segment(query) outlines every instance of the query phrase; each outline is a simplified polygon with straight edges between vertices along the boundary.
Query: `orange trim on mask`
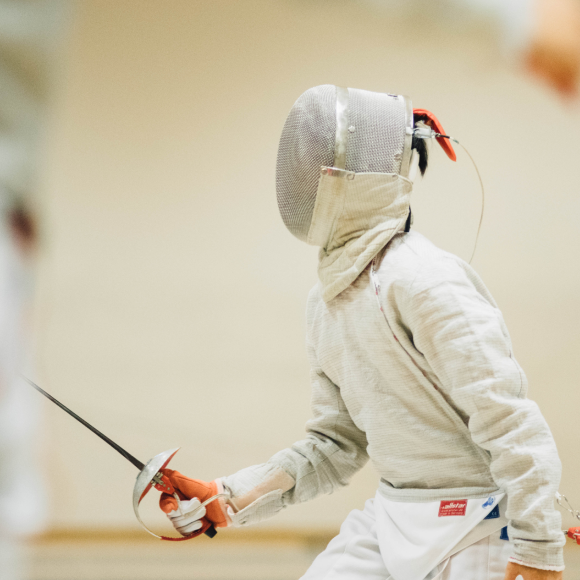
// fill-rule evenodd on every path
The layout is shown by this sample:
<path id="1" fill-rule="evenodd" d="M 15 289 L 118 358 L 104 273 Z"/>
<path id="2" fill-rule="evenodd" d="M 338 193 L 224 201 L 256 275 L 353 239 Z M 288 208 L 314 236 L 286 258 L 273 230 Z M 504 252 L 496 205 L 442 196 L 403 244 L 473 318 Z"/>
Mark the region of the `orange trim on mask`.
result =
<path id="1" fill-rule="evenodd" d="M 427 118 L 426 123 L 439 134 L 446 135 L 446 133 L 441 124 L 435 115 L 429 111 L 424 109 L 413 109 L 414 116 Z M 456 154 L 452 145 L 449 139 L 441 137 L 436 137 L 439 144 L 447 155 L 452 161 L 456 161 Z"/>

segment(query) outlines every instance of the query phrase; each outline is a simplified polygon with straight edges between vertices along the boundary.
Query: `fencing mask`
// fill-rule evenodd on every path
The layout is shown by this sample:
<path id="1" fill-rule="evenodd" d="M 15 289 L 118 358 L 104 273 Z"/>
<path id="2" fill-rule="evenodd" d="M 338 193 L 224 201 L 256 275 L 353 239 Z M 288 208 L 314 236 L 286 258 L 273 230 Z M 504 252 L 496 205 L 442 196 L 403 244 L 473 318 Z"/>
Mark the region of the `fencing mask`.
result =
<path id="1" fill-rule="evenodd" d="M 404 96 L 379 93 L 330 85 L 322 85 L 308 90 L 300 96 L 292 108 L 284 126 L 278 151 L 276 181 L 277 199 L 283 221 L 292 234 L 304 241 L 308 241 L 322 168 L 334 168 L 354 173 L 386 173 L 408 177 L 411 154 L 413 122 L 412 102 Z"/>

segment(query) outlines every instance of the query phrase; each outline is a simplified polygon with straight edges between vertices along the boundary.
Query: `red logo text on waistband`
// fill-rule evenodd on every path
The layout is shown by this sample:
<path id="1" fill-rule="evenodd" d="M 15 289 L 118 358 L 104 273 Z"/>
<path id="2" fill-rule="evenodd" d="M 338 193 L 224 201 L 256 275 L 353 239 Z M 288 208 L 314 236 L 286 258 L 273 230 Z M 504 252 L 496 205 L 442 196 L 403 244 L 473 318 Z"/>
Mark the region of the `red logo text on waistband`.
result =
<path id="1" fill-rule="evenodd" d="M 464 516 L 466 512 L 467 500 L 453 500 L 449 501 L 442 501 L 441 500 L 438 517 L 451 516 Z"/>

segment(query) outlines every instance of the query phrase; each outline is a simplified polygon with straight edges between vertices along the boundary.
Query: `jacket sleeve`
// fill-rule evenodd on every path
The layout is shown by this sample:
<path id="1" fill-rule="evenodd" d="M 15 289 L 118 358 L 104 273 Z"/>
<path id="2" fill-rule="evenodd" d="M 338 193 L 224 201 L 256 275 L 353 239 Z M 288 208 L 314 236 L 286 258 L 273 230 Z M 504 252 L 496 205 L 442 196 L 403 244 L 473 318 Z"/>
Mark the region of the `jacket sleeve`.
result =
<path id="1" fill-rule="evenodd" d="M 443 394 L 467 420 L 472 439 L 480 447 L 489 453 L 491 474 L 498 487 L 507 493 L 508 500 L 506 516 L 510 521 L 508 532 L 514 547 L 512 560 L 536 568 L 551 570 L 563 569 L 562 547 L 565 541 L 561 528 L 561 517 L 554 504 L 554 497 L 561 477 L 561 465 L 551 432 L 537 405 L 526 397 L 527 386 L 525 376 L 512 354 L 510 339 L 500 311 L 483 285 L 472 271 L 454 261 L 418 274 L 408 293 L 404 313 L 415 347 L 426 359 L 436 376 Z"/>
<path id="2" fill-rule="evenodd" d="M 235 525 L 249 525 L 267 519 L 289 505 L 310 500 L 322 494 L 329 494 L 348 483 L 351 478 L 368 461 L 366 435 L 355 426 L 340 394 L 340 390 L 324 373 L 318 364 L 313 347 L 308 347 L 311 364 L 312 402 L 313 418 L 306 423 L 307 436 L 290 447 L 275 454 L 267 463 L 247 468 L 220 480 L 235 498 L 252 498 L 252 502 L 235 514 L 229 513 Z"/>

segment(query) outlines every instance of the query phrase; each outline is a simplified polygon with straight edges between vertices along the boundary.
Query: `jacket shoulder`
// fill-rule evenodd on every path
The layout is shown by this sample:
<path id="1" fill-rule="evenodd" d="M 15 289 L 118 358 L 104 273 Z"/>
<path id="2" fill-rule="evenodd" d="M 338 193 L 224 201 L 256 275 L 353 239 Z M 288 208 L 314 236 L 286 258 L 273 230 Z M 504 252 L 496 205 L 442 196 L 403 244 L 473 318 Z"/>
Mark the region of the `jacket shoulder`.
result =
<path id="1" fill-rule="evenodd" d="M 381 258 L 378 270 L 380 285 L 388 290 L 389 294 L 399 302 L 408 298 L 413 294 L 419 292 L 429 292 L 442 284 L 451 284 L 471 289 L 468 291 L 476 293 L 496 307 L 495 301 L 481 279 L 472 267 L 457 256 L 439 248 L 422 235 L 416 232 L 397 235 L 386 248 Z"/>
<path id="2" fill-rule="evenodd" d="M 436 279 L 443 275 L 448 275 L 452 272 L 458 273 L 465 270 L 466 264 L 458 257 L 439 248 L 422 235 L 416 232 L 411 232 L 395 236 L 384 250 L 377 270 L 381 284 L 403 286 L 410 286 L 416 281 Z"/>

